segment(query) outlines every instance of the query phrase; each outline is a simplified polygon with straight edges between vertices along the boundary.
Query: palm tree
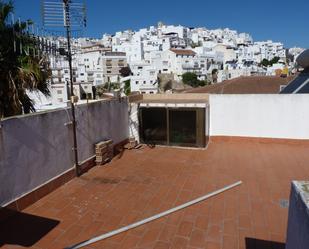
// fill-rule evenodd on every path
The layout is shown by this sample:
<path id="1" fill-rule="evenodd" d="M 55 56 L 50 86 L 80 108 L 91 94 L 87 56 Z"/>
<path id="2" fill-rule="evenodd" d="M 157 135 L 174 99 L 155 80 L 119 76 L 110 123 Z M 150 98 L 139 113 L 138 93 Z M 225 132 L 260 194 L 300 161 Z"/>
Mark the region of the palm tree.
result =
<path id="1" fill-rule="evenodd" d="M 23 22 L 17 22 L 10 24 L 8 20 L 9 16 L 13 11 L 13 6 L 11 1 L 5 3 L 1 0 L 0 1 L 0 118 L 27 113 L 35 111 L 33 100 L 31 100 L 27 94 L 27 91 L 39 91 L 48 97 L 50 94 L 48 80 L 51 74 L 47 57 L 41 52 L 37 44 L 36 38 L 28 34 L 27 33 L 27 26 L 31 24 L 31 21 Z"/>

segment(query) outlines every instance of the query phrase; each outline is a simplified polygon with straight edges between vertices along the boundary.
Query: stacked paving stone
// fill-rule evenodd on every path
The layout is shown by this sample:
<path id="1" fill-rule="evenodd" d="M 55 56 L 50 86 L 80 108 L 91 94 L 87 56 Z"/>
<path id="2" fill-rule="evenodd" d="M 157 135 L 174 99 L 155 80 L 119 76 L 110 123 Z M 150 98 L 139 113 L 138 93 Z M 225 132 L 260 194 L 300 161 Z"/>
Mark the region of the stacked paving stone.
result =
<path id="1" fill-rule="evenodd" d="M 97 165 L 102 165 L 112 160 L 113 154 L 112 140 L 108 140 L 100 142 L 96 144 L 95 143 L 95 147 L 96 159 L 95 160 Z"/>

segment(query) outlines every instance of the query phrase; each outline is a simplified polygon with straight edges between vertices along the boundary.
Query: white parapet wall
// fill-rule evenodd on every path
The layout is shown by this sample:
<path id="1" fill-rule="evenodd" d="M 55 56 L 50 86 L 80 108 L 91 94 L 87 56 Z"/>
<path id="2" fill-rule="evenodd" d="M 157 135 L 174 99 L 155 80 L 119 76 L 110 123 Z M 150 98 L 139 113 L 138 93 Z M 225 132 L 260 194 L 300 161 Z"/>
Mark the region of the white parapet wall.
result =
<path id="1" fill-rule="evenodd" d="M 219 95 L 210 95 L 209 99 L 210 107 L 210 136 L 229 136 L 250 137 L 269 138 L 292 139 L 309 139 L 309 94 L 292 94 L 288 95 L 274 94 L 223 94 Z"/>
<path id="2" fill-rule="evenodd" d="M 74 161 L 72 149 L 73 145 L 73 135 L 71 122 L 71 110 L 67 108 L 56 110 L 8 118 L 1 121 L 0 136 L 0 205 L 2 206 L 24 195 L 74 167 Z M 129 137 L 129 132 L 128 125 L 129 121 L 128 114 L 128 103 L 126 98 L 124 98 L 79 105 L 76 107 L 77 135 L 78 150 L 79 162 L 83 162 L 94 156 L 94 144 L 105 139 L 112 139 L 114 144 L 119 143 Z"/>
<path id="3" fill-rule="evenodd" d="M 138 104 L 136 103 L 130 103 L 129 106 L 129 130 L 130 138 L 135 138 L 135 139 L 138 143 L 140 142 L 139 133 L 139 127 L 138 110 Z"/>
<path id="4" fill-rule="evenodd" d="M 288 220 L 288 227 L 287 234 L 286 249 L 309 249 L 309 181 L 293 181 L 292 185 L 290 197 L 289 213 Z"/>

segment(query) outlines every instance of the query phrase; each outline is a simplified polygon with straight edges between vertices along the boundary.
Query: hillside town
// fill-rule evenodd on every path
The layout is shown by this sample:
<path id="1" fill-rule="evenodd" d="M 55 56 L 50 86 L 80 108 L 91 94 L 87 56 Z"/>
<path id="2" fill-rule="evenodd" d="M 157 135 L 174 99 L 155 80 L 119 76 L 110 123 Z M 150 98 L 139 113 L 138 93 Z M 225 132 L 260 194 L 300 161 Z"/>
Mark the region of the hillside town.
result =
<path id="1" fill-rule="evenodd" d="M 22 1 L 0 0 L 0 249 L 24 248 L 45 249 L 78 249 L 82 248 L 127 249 L 309 249 L 309 107 L 309 37 L 305 33 L 309 5 L 297 0 L 288 5 L 262 0 L 252 3 L 223 0 L 219 3 L 212 1 L 184 4 L 178 2 L 157 0 L 154 4 L 138 1 L 90 1 L 82 0 L 60 0 Z M 170 23 L 186 23 L 194 27 L 175 25 Z M 170 24 L 155 22 L 169 19 Z M 41 26 L 38 14 L 41 7 Z"/>
<path id="2" fill-rule="evenodd" d="M 73 59 L 73 78 L 75 95 L 81 100 L 87 100 L 95 99 L 107 93 L 117 92 L 117 94 L 142 93 L 154 94 L 160 92 L 173 92 L 192 87 L 183 83 L 182 76 L 186 73 L 195 74 L 198 82 L 194 87 L 218 83 L 242 76 L 267 75 L 287 76 L 295 73 L 295 59 L 304 50 L 300 48 L 294 48 L 286 49 L 281 42 L 265 41 L 254 41 L 250 34 L 238 32 L 227 28 L 210 30 L 205 28 L 191 28 L 179 25 L 167 25 L 160 22 L 156 26 L 152 26 L 135 31 L 129 30 L 117 32 L 113 35 L 104 34 L 101 39 L 80 38 L 74 39 L 72 43 Z M 50 37 L 46 39 L 58 49 L 50 57 L 52 73 L 51 86 L 51 98 L 46 100 L 44 97 L 36 96 L 37 109 L 49 109 L 61 106 L 65 106 L 68 99 L 69 66 L 65 55 L 66 39 Z"/>

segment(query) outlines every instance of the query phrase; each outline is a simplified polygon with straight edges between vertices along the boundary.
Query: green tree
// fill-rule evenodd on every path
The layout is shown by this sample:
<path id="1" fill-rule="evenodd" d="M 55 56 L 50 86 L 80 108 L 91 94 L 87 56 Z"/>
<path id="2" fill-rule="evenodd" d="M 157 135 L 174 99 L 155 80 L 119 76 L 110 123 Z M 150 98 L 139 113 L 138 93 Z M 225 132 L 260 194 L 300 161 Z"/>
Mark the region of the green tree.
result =
<path id="1" fill-rule="evenodd" d="M 131 93 L 130 80 L 126 80 L 125 82 L 124 80 L 124 92 L 127 96 Z"/>
<path id="2" fill-rule="evenodd" d="M 272 66 L 274 64 L 278 63 L 280 59 L 279 57 L 274 57 L 273 59 L 269 60 L 265 59 L 265 58 L 262 60 L 260 64 L 265 67 Z"/>
<path id="3" fill-rule="evenodd" d="M 192 72 L 185 72 L 187 73 L 182 74 L 182 80 L 184 84 L 189 85 L 193 87 L 195 87 L 199 86 L 199 81 L 196 74 Z"/>
<path id="4" fill-rule="evenodd" d="M 187 72 L 182 75 L 182 80 L 184 84 L 189 85 L 195 88 L 196 87 L 201 86 L 205 86 L 210 84 L 210 82 L 206 80 L 199 80 L 196 74 L 192 72 Z"/>
<path id="5" fill-rule="evenodd" d="M 128 67 L 123 67 L 119 70 L 119 74 L 120 73 L 122 77 L 126 77 L 131 75 L 132 73 L 130 67 L 126 66 Z"/>
<path id="6" fill-rule="evenodd" d="M 199 82 L 199 86 L 206 86 L 210 84 L 210 82 L 206 80 L 200 80 Z"/>
<path id="7" fill-rule="evenodd" d="M 278 63 L 280 59 L 279 57 L 275 57 L 271 60 L 270 61 L 271 65 Z"/>
<path id="8" fill-rule="evenodd" d="M 265 67 L 269 66 L 270 64 L 269 60 L 268 60 L 264 58 L 261 62 L 261 65 Z"/>
<path id="9" fill-rule="evenodd" d="M 51 74 L 48 61 L 46 57 L 42 53 L 38 53 L 39 48 L 38 47 L 35 38 L 28 35 L 26 29 L 28 25 L 32 24 L 31 21 L 9 24 L 8 18 L 14 9 L 11 1 L 7 2 L 0 0 L 0 118 L 27 113 L 35 111 L 33 100 L 27 95 L 27 90 L 32 91 L 40 91 L 46 96 L 50 95 L 48 84 L 48 79 Z"/>

